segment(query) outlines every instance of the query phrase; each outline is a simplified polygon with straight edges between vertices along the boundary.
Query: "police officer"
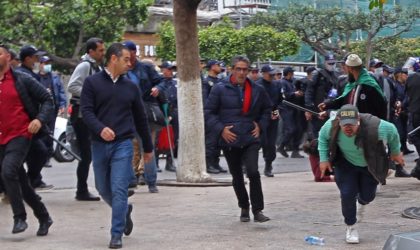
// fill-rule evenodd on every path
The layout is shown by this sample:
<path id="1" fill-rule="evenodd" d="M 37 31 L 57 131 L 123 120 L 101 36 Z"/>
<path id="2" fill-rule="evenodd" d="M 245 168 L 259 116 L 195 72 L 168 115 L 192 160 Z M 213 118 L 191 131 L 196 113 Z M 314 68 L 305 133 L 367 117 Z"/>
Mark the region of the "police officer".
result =
<path id="1" fill-rule="evenodd" d="M 261 68 L 262 78 L 256 81 L 256 84 L 263 86 L 269 96 L 272 103 L 272 109 L 271 118 L 266 129 L 263 133 L 261 137 L 261 143 L 263 151 L 263 155 L 265 163 L 264 175 L 268 177 L 274 177 L 272 170 L 272 163 L 276 157 L 276 148 L 277 130 L 279 119 L 279 107 L 281 104 L 282 99 L 282 95 L 279 81 L 273 81 L 275 73 L 276 75 L 276 71 L 271 65 L 265 65 Z"/>
<path id="2" fill-rule="evenodd" d="M 303 158 L 303 156 L 299 154 L 299 146 L 302 133 L 302 124 L 299 124 L 303 121 L 298 116 L 303 116 L 302 112 L 286 106 L 282 105 L 280 111 L 281 116 L 283 120 L 283 137 L 282 141 L 277 150 L 279 152 L 285 157 L 289 156 L 285 149 L 285 145 L 290 145 L 292 150 L 291 158 Z M 283 71 L 284 78 L 280 81 L 281 88 L 285 98 L 287 101 L 292 102 L 298 104 L 299 100 L 304 96 L 303 90 L 297 90 L 294 83 L 294 70 L 290 67 L 286 67 Z"/>
<path id="3" fill-rule="evenodd" d="M 218 140 L 217 135 L 211 134 L 211 128 L 206 127 L 205 133 L 206 153 L 206 162 L 207 172 L 212 174 L 225 173 L 228 171 L 220 166 L 219 161 L 220 153 L 221 149 L 218 145 Z M 222 62 L 215 60 L 208 60 L 206 67 L 208 71 L 208 75 L 203 81 L 202 89 L 203 93 L 203 100 L 205 104 L 212 88 L 219 82 L 222 80 L 217 77 L 223 71 L 221 66 Z"/>
<path id="4" fill-rule="evenodd" d="M 336 64 L 337 62 L 333 54 L 327 54 L 325 58 L 324 68 L 322 69 L 313 71 L 313 79 L 307 87 L 305 93 L 305 106 L 310 109 L 314 111 L 318 112 L 317 106 L 325 100 L 328 99 L 333 99 L 337 97 L 337 83 L 339 74 L 336 70 Z M 318 133 L 321 127 L 325 122 L 325 120 L 322 120 L 317 117 L 311 115 L 310 113 L 306 112 L 305 115 L 307 120 L 310 120 L 312 125 L 312 132 L 314 137 L 317 138 L 318 137 Z"/>
<path id="5" fill-rule="evenodd" d="M 174 132 L 174 143 L 176 148 L 178 144 L 179 132 L 178 117 L 177 94 L 177 81 L 173 77 L 173 72 L 176 68 L 176 66 L 169 62 L 163 62 L 160 66 L 163 77 L 163 82 L 165 86 L 165 91 L 164 89 L 165 94 L 168 99 L 169 103 L 169 112 L 168 116 L 170 117 L 170 122 L 173 128 Z M 173 163 L 173 159 L 171 153 L 166 153 L 166 161 L 165 170 L 172 172 L 177 171 Z M 156 157 L 156 162 L 158 162 L 158 157 Z"/>

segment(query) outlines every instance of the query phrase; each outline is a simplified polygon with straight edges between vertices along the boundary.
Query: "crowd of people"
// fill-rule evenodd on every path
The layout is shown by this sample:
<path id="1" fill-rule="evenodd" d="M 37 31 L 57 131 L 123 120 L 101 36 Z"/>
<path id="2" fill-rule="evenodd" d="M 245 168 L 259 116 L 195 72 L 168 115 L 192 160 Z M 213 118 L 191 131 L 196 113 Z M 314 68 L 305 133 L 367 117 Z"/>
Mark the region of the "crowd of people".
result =
<path id="1" fill-rule="evenodd" d="M 303 158 L 300 153 L 301 147 L 308 154 L 315 182 L 335 181 L 340 191 L 344 220 L 347 227 L 345 240 L 349 243 L 359 243 L 359 237 L 355 225 L 365 206 L 374 199 L 378 184 L 384 184 L 390 168 L 394 168 L 396 177 L 420 177 L 420 164 L 409 174 L 404 168 L 403 154 L 415 153 L 407 147 L 408 139 L 420 153 L 420 132 L 408 137 L 409 131 L 420 126 L 420 71 L 420 63 L 416 62 L 409 68 L 392 68 L 377 59 L 372 60 L 367 70 L 358 54 L 349 54 L 340 61 L 330 54 L 325 56 L 323 68 L 306 67 L 306 78 L 295 78 L 293 66 L 281 70 L 270 65 L 262 65 L 261 69 L 254 67 L 246 56 L 235 56 L 229 66 L 215 59 L 201 60 L 202 91 L 205 125 L 205 150 L 207 172 L 213 174 L 230 172 L 240 211 L 240 221 L 249 222 L 251 211 L 255 222 L 265 222 L 271 219 L 263 214 L 264 201 L 258 162 L 260 148 L 265 164 L 263 173 L 267 177 L 274 177 L 273 166 L 278 153 L 284 157 Z M 145 183 L 150 193 L 158 193 L 157 174 L 160 170 L 159 155 L 164 154 L 166 159 L 165 170 L 175 172 L 179 134 L 176 65 L 170 62 L 162 62 L 159 66 L 161 75 L 152 63 L 139 60 L 137 45 L 132 41 L 111 44 L 107 49 L 101 38 L 90 38 L 86 43 L 86 52 L 73 72 L 68 83 L 71 110 L 68 121 L 74 130 L 80 159 L 77 166 L 77 186 L 75 199 L 81 201 L 98 201 L 102 198 L 112 209 L 112 219 L 110 248 L 122 248 L 122 236 L 130 234 L 133 228 L 131 216 L 134 207 L 127 200 L 135 192 L 129 189 Z M 35 190 L 53 188 L 44 182 L 41 173 L 43 167 L 49 167 L 53 149 L 52 133 L 57 115 L 65 113 L 67 98 L 59 76 L 53 72 L 50 57 L 32 46 L 21 47 L 19 55 L 5 45 L 0 45 L 0 95 L 4 96 L 0 108 L 0 191 L 5 194 L 12 207 L 14 223 L 12 233 L 24 232 L 28 228 L 23 200 L 32 208 L 39 221 L 38 236 L 47 235 L 53 220 Z M 87 181 L 91 164 L 94 171 L 96 188 L 100 198 L 89 191 Z M 158 138 L 165 132 L 173 143 L 169 150 L 160 151 Z M 220 165 L 221 151 L 226 159 L 228 171 Z M 245 186 L 244 173 L 249 179 L 249 195 Z"/>

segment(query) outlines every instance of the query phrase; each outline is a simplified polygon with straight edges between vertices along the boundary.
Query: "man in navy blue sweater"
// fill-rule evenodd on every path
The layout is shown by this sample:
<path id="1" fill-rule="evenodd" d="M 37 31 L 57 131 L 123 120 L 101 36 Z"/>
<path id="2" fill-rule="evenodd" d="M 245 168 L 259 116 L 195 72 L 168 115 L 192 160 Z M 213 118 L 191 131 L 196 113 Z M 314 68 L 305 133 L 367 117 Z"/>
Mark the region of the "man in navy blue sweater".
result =
<path id="1" fill-rule="evenodd" d="M 138 87 L 123 75 L 127 72 L 130 66 L 130 54 L 128 49 L 120 43 L 114 43 L 108 49 L 105 56 L 106 62 L 105 70 L 86 78 L 81 97 L 81 106 L 83 118 L 92 135 L 92 156 L 96 187 L 103 200 L 112 207 L 112 220 L 110 248 L 122 248 L 122 234 L 129 235 L 134 225 L 131 219 L 132 204 L 128 204 L 128 187 L 132 174 L 131 163 L 133 156 L 133 149 L 131 140 L 134 136 L 136 130 L 142 139 L 144 150 L 144 159 L 146 163 L 152 159 L 153 145 L 142 99 Z"/>

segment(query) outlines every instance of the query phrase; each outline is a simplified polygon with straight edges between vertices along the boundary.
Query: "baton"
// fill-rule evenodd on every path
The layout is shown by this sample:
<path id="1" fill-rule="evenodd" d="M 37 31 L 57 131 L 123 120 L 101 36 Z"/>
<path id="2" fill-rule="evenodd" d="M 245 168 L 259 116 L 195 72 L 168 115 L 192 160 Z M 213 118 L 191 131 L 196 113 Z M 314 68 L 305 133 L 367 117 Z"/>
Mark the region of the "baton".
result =
<path id="1" fill-rule="evenodd" d="M 79 161 L 81 161 L 81 160 L 80 156 L 79 156 L 70 149 L 62 142 L 55 138 L 52 134 L 48 133 L 48 136 L 51 138 L 57 143 L 70 154 L 74 157 Z"/>
<path id="2" fill-rule="evenodd" d="M 416 128 L 407 134 L 409 135 L 407 136 L 411 136 L 419 130 L 420 130 L 420 126 Z"/>
<path id="3" fill-rule="evenodd" d="M 301 111 L 308 112 L 315 115 L 319 116 L 319 113 L 316 112 L 311 110 L 298 105 L 285 100 L 283 100 L 282 103 L 288 106 L 292 107 Z"/>

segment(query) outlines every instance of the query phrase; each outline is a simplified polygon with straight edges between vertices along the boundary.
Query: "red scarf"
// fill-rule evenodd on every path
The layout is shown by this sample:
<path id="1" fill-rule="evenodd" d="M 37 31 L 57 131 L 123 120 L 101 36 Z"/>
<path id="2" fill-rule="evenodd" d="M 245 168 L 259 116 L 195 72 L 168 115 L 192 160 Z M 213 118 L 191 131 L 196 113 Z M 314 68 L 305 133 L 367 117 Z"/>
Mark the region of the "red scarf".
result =
<path id="1" fill-rule="evenodd" d="M 251 105 L 252 87 L 250 82 L 248 78 L 245 80 L 244 87 L 244 91 L 243 102 L 242 113 L 245 114 L 249 112 Z M 234 76 L 231 76 L 230 81 L 233 85 L 237 85 L 236 78 L 235 80 Z"/>

